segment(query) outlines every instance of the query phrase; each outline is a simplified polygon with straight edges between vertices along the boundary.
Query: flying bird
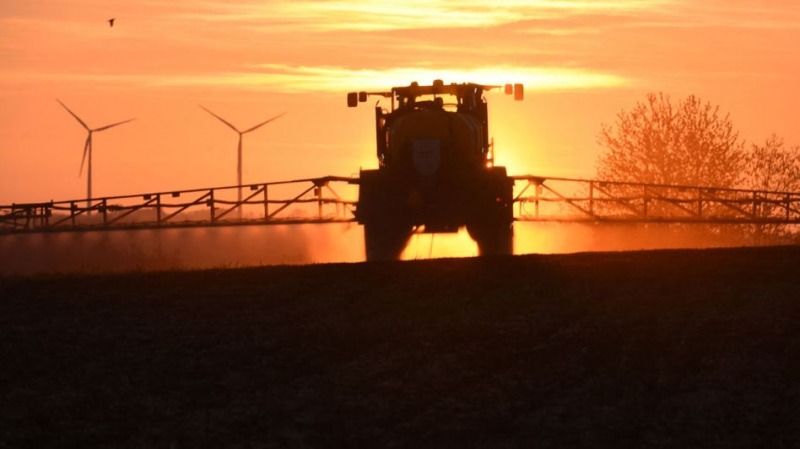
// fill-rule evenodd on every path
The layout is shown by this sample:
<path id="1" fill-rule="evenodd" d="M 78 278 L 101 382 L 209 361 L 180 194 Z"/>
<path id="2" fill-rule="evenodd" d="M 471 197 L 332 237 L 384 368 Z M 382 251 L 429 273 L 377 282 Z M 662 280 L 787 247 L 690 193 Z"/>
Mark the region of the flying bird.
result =
<path id="1" fill-rule="evenodd" d="M 115 18 L 112 18 L 108 20 L 108 22 L 110 26 L 111 27 L 115 26 L 114 25 Z"/>

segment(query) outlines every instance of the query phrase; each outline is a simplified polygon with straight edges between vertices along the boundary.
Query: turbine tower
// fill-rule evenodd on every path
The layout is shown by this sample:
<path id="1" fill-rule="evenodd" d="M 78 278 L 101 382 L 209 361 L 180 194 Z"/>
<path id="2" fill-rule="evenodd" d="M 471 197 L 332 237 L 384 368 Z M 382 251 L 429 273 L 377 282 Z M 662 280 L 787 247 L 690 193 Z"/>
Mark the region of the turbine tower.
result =
<path id="1" fill-rule="evenodd" d="M 213 112 L 201 105 L 200 107 L 226 125 L 238 134 L 237 159 L 237 173 L 238 201 L 241 205 L 242 197 L 242 149 L 243 135 L 251 132 L 277 119 L 286 114 L 286 112 L 277 115 L 250 128 L 245 130 L 240 130 L 232 124 Z M 242 210 L 239 206 L 239 217 L 240 219 Z"/>
<path id="2" fill-rule="evenodd" d="M 136 120 L 133 118 L 97 128 L 91 128 L 79 117 L 62 102 L 58 99 L 56 99 L 61 106 L 65 109 L 79 122 L 88 133 L 87 140 L 86 138 L 79 174 L 79 178 L 82 174 L 83 168 L 88 156 L 87 183 L 87 209 L 91 208 L 92 194 L 92 143 L 93 133 L 103 131 L 113 127 L 121 125 Z M 91 211 L 87 210 L 87 214 Z"/>

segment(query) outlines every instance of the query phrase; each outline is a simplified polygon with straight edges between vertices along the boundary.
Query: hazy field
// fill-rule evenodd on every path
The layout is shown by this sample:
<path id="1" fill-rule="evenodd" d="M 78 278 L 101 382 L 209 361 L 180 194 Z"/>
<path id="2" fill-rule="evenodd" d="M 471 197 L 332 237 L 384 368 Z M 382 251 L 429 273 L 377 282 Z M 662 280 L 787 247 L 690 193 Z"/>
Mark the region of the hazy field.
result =
<path id="1" fill-rule="evenodd" d="M 342 264 L 94 276 L 0 277 L 0 447 L 705 447 L 799 447 L 800 431 L 800 247 L 557 255 L 363 264 Z"/>
<path id="2" fill-rule="evenodd" d="M 0 275 L 83 274 L 104 274 L 122 272 L 238 268 L 268 265 L 359 262 L 364 260 L 363 231 L 362 226 L 354 224 L 271 226 L 249 226 L 97 232 L 39 233 L 0 235 Z M 744 246 L 747 242 L 737 237 L 736 229 L 728 228 L 728 234 L 716 235 L 701 230 L 660 225 L 600 225 L 516 222 L 515 227 L 514 254 L 560 254 L 577 252 L 680 248 L 699 248 Z M 402 258 L 408 260 L 448 257 L 468 257 L 478 255 L 477 246 L 463 229 L 457 234 L 416 234 L 411 237 Z"/>

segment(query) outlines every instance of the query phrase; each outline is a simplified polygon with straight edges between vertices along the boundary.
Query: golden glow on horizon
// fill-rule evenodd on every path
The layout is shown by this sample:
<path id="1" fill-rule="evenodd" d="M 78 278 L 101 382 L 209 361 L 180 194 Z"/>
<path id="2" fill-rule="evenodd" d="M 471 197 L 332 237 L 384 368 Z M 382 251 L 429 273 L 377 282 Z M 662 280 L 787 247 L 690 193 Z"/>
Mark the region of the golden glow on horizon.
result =
<path id="1" fill-rule="evenodd" d="M 20 73 L 15 76 L 21 82 L 32 79 L 117 84 L 175 88 L 188 87 L 220 87 L 245 90 L 272 91 L 287 93 L 320 92 L 343 93 L 353 90 L 387 90 L 392 87 L 408 85 L 412 80 L 425 84 L 440 78 L 447 83 L 471 82 L 489 85 L 502 85 L 508 83 L 523 83 L 527 90 L 563 90 L 622 87 L 632 82 L 614 74 L 593 73 L 587 70 L 560 68 L 515 67 L 510 66 L 482 67 L 469 69 L 399 68 L 384 70 L 362 69 L 350 69 L 342 67 L 302 66 L 295 67 L 264 63 L 250 72 L 230 72 L 202 75 L 158 75 L 90 74 L 39 74 L 32 76 Z M 4 76 L 15 77 L 14 73 L 5 72 Z"/>
<path id="2" fill-rule="evenodd" d="M 619 76 L 607 74 L 593 73 L 576 69 L 555 68 L 519 67 L 506 66 L 451 69 L 400 67 L 386 70 L 352 69 L 333 67 L 290 67 L 275 65 L 265 65 L 261 67 L 269 73 L 246 75 L 236 81 L 253 86 L 273 87 L 285 90 L 345 92 L 351 90 L 385 90 L 394 86 L 404 86 L 415 80 L 425 85 L 436 79 L 441 79 L 448 83 L 472 82 L 490 85 L 502 85 L 506 83 L 524 83 L 527 90 L 551 90 L 620 87 L 628 82 Z"/>
<path id="3" fill-rule="evenodd" d="M 478 249 L 477 245 L 471 238 L 466 230 L 462 228 L 456 233 L 434 234 L 413 233 L 400 257 L 403 260 L 412 260 L 447 257 L 473 257 L 478 255 Z"/>

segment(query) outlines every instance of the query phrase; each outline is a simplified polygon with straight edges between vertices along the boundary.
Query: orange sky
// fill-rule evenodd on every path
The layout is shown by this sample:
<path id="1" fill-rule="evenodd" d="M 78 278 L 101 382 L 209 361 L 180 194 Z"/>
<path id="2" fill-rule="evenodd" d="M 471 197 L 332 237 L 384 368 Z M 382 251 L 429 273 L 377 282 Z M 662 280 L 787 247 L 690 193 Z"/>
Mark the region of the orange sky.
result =
<path id="1" fill-rule="evenodd" d="M 86 179 L 77 177 L 86 131 L 55 102 L 58 97 L 93 128 L 134 117 L 136 121 L 94 135 L 94 197 L 235 184 L 237 135 L 197 106 L 202 104 L 243 129 L 283 112 L 289 114 L 244 137 L 244 183 L 326 175 L 352 175 L 361 167 L 374 167 L 372 108 L 346 109 L 345 92 L 442 79 L 446 82 L 525 83 L 527 100 L 519 104 L 500 93 L 490 93 L 490 124 L 497 146 L 497 161 L 514 173 L 591 177 L 599 150 L 595 141 L 601 122 L 612 122 L 617 111 L 628 108 L 653 90 L 679 97 L 694 93 L 728 111 L 744 140 L 761 142 L 774 131 L 790 144 L 800 144 L 800 3 L 789 1 L 733 0 L 683 1 L 657 0 L 461 1 L 205 1 L 3 0 L 0 4 L 0 203 L 84 198 Z M 105 20 L 116 17 L 113 29 Z"/>

